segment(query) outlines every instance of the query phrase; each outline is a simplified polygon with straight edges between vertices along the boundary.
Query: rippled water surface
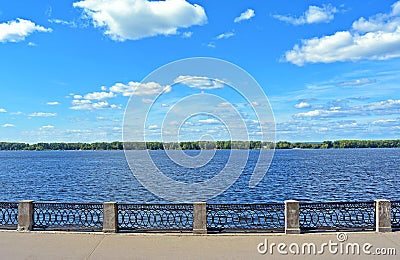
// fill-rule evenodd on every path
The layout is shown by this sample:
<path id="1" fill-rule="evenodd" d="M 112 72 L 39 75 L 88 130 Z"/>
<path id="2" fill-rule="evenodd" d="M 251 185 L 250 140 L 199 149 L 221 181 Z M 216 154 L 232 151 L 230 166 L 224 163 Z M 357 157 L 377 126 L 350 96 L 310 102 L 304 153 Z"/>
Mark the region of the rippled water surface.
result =
<path id="1" fill-rule="evenodd" d="M 270 168 L 261 183 L 251 189 L 248 184 L 257 156 L 258 151 L 251 151 L 249 160 L 241 176 L 228 190 L 209 201 L 216 203 L 248 203 L 281 202 L 287 199 L 296 199 L 302 201 L 362 201 L 383 198 L 400 201 L 400 149 L 333 149 L 331 150 L 277 150 Z M 148 192 L 135 178 L 128 166 L 123 151 L 1 151 L 0 156 L 0 201 L 16 201 L 24 199 L 31 199 L 37 201 L 77 201 L 81 202 L 98 201 L 111 201 L 141 203 L 160 203 L 165 201 Z M 157 166 L 171 178 L 189 183 L 201 181 L 212 177 L 221 170 L 229 157 L 229 151 L 216 151 L 215 156 L 208 164 L 197 169 L 187 169 L 173 163 L 163 151 L 149 151 Z M 187 151 L 189 155 L 195 155 L 197 151 Z"/>

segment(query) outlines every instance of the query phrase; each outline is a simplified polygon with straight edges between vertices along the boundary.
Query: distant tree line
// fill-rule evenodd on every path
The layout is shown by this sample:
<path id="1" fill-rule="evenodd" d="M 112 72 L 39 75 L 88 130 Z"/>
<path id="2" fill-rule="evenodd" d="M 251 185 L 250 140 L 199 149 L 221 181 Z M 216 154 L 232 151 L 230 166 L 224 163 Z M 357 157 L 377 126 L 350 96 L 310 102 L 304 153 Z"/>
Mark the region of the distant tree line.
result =
<path id="1" fill-rule="evenodd" d="M 321 143 L 316 143 L 298 142 L 292 143 L 285 141 L 281 141 L 277 142 L 275 148 L 278 149 L 319 149 L 342 148 L 400 148 L 400 140 L 338 140 L 336 141 L 325 141 Z"/>
<path id="2" fill-rule="evenodd" d="M 87 143 L 40 143 L 34 144 L 20 143 L 4 142 L 0 142 L 0 150 L 123 150 L 123 142 L 115 142 L 109 143 L 105 142 Z"/>
<path id="3" fill-rule="evenodd" d="M 180 149 L 184 150 L 217 149 L 272 149 L 275 145 L 275 149 L 313 149 L 358 148 L 400 148 L 400 140 L 339 140 L 335 141 L 325 141 L 321 143 L 297 142 L 292 143 L 287 141 L 280 141 L 276 143 L 256 141 L 218 141 L 214 142 L 206 141 L 191 141 L 175 143 L 175 142 L 164 143 L 160 142 L 133 142 L 125 143 L 117 141 L 109 143 L 107 142 L 83 143 L 38 143 L 34 144 L 7 142 L 0 142 L 0 150 L 35 150 L 39 151 L 44 150 L 123 150 L 124 148 L 130 150 L 142 150 L 146 149 L 153 150 L 176 150 Z"/>

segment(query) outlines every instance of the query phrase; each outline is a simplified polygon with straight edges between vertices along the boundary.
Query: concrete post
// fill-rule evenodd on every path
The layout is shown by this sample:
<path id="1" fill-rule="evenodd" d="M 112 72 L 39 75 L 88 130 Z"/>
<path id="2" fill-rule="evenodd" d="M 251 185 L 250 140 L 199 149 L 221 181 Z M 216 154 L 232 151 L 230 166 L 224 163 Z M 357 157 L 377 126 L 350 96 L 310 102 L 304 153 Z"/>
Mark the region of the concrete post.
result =
<path id="1" fill-rule="evenodd" d="M 389 200 L 385 200 L 379 199 L 375 201 L 375 214 L 376 228 L 376 232 L 390 232 L 392 231 L 391 224 L 391 204 Z"/>
<path id="2" fill-rule="evenodd" d="M 108 233 L 114 233 L 118 231 L 118 213 L 117 202 L 104 202 L 103 205 L 103 232 Z"/>
<path id="3" fill-rule="evenodd" d="M 299 213 L 299 202 L 294 200 L 285 200 L 285 233 L 288 234 L 300 234 Z"/>
<path id="4" fill-rule="evenodd" d="M 18 226 L 17 230 L 20 231 L 31 231 L 33 227 L 34 216 L 34 210 L 33 205 L 34 201 L 32 200 L 23 200 L 18 203 Z"/>
<path id="5" fill-rule="evenodd" d="M 193 205 L 193 233 L 196 234 L 207 234 L 207 218 L 206 203 L 204 202 L 195 202 Z"/>

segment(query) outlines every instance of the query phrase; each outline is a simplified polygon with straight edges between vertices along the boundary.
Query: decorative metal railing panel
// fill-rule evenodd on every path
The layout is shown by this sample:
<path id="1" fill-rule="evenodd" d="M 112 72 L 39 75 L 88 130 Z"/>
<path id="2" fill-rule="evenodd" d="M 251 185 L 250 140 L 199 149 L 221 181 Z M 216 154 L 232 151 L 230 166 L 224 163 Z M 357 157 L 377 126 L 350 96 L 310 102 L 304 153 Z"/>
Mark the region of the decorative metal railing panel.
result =
<path id="1" fill-rule="evenodd" d="M 98 231 L 102 231 L 103 221 L 103 203 L 34 203 L 34 217 L 33 230 L 77 230 Z"/>
<path id="2" fill-rule="evenodd" d="M 207 228 L 209 232 L 250 231 L 258 231 L 283 232 L 285 223 L 284 218 L 284 204 L 207 204 Z"/>
<path id="3" fill-rule="evenodd" d="M 392 228 L 396 229 L 400 229 L 400 201 L 392 201 L 391 204 L 391 216 Z"/>
<path id="4" fill-rule="evenodd" d="M 301 230 L 334 230 L 338 231 L 343 230 L 375 230 L 375 202 L 328 202 L 326 203 L 300 203 L 300 226 Z"/>
<path id="5" fill-rule="evenodd" d="M 123 231 L 191 231 L 193 228 L 193 204 L 118 204 L 118 230 Z"/>
<path id="6" fill-rule="evenodd" d="M 16 202 L 0 202 L 0 229 L 16 229 L 18 225 L 18 203 Z"/>

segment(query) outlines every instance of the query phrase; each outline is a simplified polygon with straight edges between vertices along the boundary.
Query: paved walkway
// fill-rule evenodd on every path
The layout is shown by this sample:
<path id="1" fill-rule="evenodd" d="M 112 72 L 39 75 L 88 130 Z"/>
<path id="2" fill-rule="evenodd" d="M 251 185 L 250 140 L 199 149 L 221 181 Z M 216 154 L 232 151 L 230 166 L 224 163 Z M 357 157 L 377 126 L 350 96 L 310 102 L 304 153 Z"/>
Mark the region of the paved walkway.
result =
<path id="1" fill-rule="evenodd" d="M 367 232 L 350 232 L 337 235 L 339 233 L 319 233 L 295 235 L 273 234 L 229 234 L 207 235 L 179 234 L 113 234 L 91 233 L 55 232 L 28 232 L 20 233 L 16 231 L 0 231 L 0 259 L 311 259 L 400 259 L 400 232 L 383 233 Z M 375 254 L 380 250 L 388 255 L 390 248 L 396 250 L 397 256 L 384 256 Z M 293 254 L 299 246 L 299 254 Z M 258 253 L 265 251 L 266 245 L 268 250 L 263 254 Z M 313 243 L 316 247 L 314 255 Z M 358 245 L 360 250 L 358 255 L 357 251 Z"/>

